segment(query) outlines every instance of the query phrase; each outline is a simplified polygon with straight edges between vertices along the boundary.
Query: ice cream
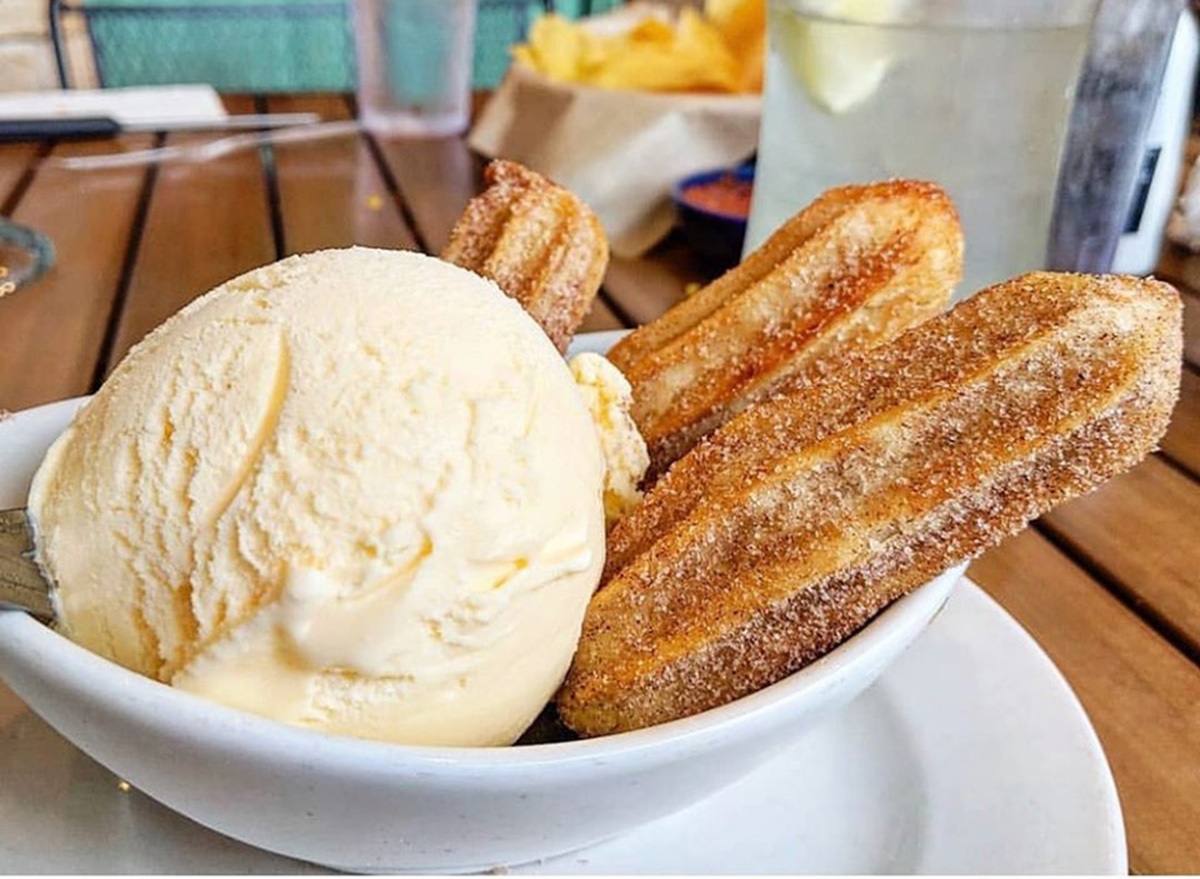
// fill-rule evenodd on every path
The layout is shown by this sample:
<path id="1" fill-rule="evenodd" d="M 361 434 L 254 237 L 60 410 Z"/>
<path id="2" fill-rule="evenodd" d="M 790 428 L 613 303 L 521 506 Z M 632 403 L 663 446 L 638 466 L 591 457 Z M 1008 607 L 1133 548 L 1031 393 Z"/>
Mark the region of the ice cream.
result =
<path id="1" fill-rule="evenodd" d="M 606 464 L 604 495 L 606 521 L 610 525 L 627 513 L 641 501 L 641 495 L 638 486 L 650 463 L 647 447 L 631 415 L 632 387 L 620 370 L 603 356 L 593 353 L 582 353 L 572 358 L 569 365 L 597 429 Z"/>
<path id="2" fill-rule="evenodd" d="M 405 743 L 488 745 L 511 743 L 546 703 L 567 670 L 604 557 L 604 462 L 599 437 L 569 369 L 535 322 L 488 281 L 439 260 L 415 254 L 357 248 L 293 257 L 230 281 L 186 307 L 136 346 L 48 453 L 29 495 L 42 562 L 57 583 L 62 630 L 75 641 L 136 671 L 228 705 L 323 731 Z"/>

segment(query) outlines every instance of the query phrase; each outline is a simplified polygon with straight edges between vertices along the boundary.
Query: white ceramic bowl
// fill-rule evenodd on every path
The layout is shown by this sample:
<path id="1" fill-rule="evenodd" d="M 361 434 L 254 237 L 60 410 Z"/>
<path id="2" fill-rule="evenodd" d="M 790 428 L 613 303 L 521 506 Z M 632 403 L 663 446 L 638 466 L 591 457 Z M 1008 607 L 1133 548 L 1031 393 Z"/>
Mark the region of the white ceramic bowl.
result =
<path id="1" fill-rule="evenodd" d="M 313 733 L 216 705 L 132 673 L 79 647 L 22 613 L 0 611 L 0 675 L 37 713 L 89 755 L 160 802 L 221 833 L 274 852 L 352 871 L 452 871 L 520 863 L 573 850 L 678 810 L 728 785 L 795 739 L 804 728 L 860 693 L 915 639 L 942 606 L 962 571 L 956 568 L 900 600 L 828 656 L 775 685 L 723 707 L 654 728 L 597 739 L 508 748 L 448 749 L 391 745 Z M 26 411 L 0 423 L 0 509 L 24 504 L 31 477 L 48 445 L 65 428 L 80 401 L 75 399 Z"/>

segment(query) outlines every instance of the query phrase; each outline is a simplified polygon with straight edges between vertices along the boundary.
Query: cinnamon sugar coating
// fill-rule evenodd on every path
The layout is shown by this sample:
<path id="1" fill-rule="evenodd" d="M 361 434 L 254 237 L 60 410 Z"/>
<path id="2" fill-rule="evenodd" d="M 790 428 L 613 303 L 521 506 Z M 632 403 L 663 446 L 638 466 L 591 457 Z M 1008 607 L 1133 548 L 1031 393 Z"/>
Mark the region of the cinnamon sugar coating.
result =
<path id="1" fill-rule="evenodd" d="M 1181 356 L 1181 302 L 1167 284 L 1124 277 L 1035 273 L 995 286 L 881 347 L 850 353 L 827 375 L 810 375 L 784 393 L 745 411 L 681 458 L 610 535 L 606 573 L 585 617 L 582 640 L 558 702 L 563 721 L 582 735 L 600 735 L 649 726 L 712 708 L 767 686 L 814 660 L 864 625 L 887 604 L 957 563 L 972 558 L 1059 503 L 1096 487 L 1153 451 L 1178 396 Z"/>
<path id="2" fill-rule="evenodd" d="M 768 397 L 805 372 L 828 365 L 847 351 L 879 344 L 943 310 L 962 271 L 963 236 L 952 202 L 935 184 L 913 181 L 890 182 L 831 189 L 784 225 L 740 265 L 617 344 L 608 355 L 634 385 L 634 416 L 651 452 L 650 478 L 661 474 L 701 438 L 751 404 Z"/>
<path id="3" fill-rule="evenodd" d="M 564 353 L 580 323 L 586 317 L 608 265 L 608 243 L 599 219 L 576 195 L 517 163 L 496 159 L 485 168 L 486 190 L 468 203 L 442 253 L 442 258 L 496 282 L 505 293 L 518 301 L 542 327 L 560 351 Z"/>

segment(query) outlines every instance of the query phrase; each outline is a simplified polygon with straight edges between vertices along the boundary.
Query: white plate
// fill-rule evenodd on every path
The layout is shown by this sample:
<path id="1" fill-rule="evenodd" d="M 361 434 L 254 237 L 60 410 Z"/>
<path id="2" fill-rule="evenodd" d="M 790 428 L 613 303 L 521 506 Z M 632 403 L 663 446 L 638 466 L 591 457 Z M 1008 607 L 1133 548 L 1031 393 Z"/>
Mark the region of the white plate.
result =
<path id="1" fill-rule="evenodd" d="M 1072 692 L 1038 646 L 1002 609 L 976 587 L 964 581 L 931 627 L 873 688 L 841 713 L 807 733 L 785 755 L 701 804 L 596 847 L 510 872 L 549 873 L 1126 873 L 1124 827 L 1113 781 L 1093 730 Z M 134 791 L 123 791 L 115 777 L 71 746 L 0 685 L 0 868 L 5 872 L 316 872 L 312 867 L 259 851 L 208 831 Z"/>

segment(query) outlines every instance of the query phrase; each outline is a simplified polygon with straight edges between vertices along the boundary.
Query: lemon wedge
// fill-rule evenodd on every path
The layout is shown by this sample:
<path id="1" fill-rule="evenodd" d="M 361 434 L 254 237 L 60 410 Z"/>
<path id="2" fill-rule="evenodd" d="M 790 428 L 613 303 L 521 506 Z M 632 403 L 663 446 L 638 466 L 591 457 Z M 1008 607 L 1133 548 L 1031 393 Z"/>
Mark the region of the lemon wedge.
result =
<path id="1" fill-rule="evenodd" d="M 778 12 L 779 46 L 794 74 L 817 104 L 833 114 L 845 113 L 867 100 L 878 88 L 893 60 L 886 30 L 871 25 L 887 24 L 896 18 L 903 0 L 823 0 L 807 6 L 817 18 L 803 18 L 784 9 Z"/>

